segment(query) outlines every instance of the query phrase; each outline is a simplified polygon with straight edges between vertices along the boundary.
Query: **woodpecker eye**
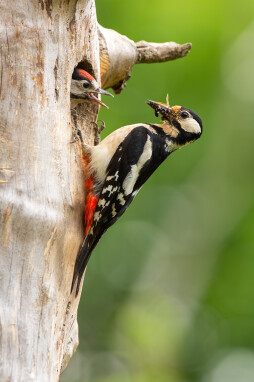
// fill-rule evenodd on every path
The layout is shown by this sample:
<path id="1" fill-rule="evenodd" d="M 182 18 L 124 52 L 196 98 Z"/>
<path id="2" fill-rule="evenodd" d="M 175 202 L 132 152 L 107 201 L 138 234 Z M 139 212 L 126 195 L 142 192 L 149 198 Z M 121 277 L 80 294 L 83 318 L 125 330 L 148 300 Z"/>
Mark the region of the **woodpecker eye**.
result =
<path id="1" fill-rule="evenodd" d="M 185 111 L 181 112 L 181 116 L 184 120 L 185 119 L 189 117 L 189 113 Z"/>
<path id="2" fill-rule="evenodd" d="M 89 88 L 90 84 L 88 81 L 85 81 L 83 84 L 84 89 L 85 88 Z"/>

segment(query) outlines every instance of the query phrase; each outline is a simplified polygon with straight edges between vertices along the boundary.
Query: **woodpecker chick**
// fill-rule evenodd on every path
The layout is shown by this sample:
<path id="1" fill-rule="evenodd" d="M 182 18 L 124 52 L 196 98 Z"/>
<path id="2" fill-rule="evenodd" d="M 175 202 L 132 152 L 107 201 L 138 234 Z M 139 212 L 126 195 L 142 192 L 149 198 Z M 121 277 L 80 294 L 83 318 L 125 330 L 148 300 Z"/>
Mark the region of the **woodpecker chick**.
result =
<path id="1" fill-rule="evenodd" d="M 103 234 L 125 211 L 146 181 L 165 159 L 173 152 L 179 148 L 198 139 L 202 133 L 202 122 L 199 116 L 191 110 L 180 106 L 170 107 L 162 103 L 147 101 L 148 105 L 154 109 L 157 115 L 162 115 L 163 124 L 156 124 L 140 123 L 122 127 L 112 133 L 96 147 L 84 146 L 84 153 L 83 157 L 86 177 L 85 238 L 76 260 L 71 290 L 76 286 L 76 295 L 78 294 L 80 283 L 85 269 L 92 252 Z"/>
<path id="2" fill-rule="evenodd" d="M 83 69 L 75 68 L 72 76 L 71 87 L 71 109 L 75 108 L 79 103 L 87 102 L 91 102 L 96 103 L 104 107 L 109 108 L 95 96 L 97 94 L 102 94 L 114 97 L 112 94 L 100 88 L 94 77 L 84 70 Z"/>

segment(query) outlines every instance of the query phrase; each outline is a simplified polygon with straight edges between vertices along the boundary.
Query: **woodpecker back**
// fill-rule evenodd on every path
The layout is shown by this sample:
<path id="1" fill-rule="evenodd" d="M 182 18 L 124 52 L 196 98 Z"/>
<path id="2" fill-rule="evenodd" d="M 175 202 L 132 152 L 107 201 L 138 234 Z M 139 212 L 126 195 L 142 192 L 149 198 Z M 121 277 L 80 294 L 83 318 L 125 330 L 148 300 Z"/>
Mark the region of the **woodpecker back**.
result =
<path id="1" fill-rule="evenodd" d="M 136 124 L 123 127 L 115 131 L 106 138 L 97 146 L 90 148 L 90 155 L 86 157 L 86 176 L 89 181 L 86 188 L 87 193 L 86 197 L 85 238 L 84 242 L 76 260 L 71 290 L 73 289 L 77 279 L 76 292 L 77 296 L 83 274 L 91 254 L 104 232 L 123 214 L 145 182 L 165 159 L 175 150 L 199 138 L 202 133 L 202 122 L 199 116 L 189 109 L 179 106 L 169 107 L 163 104 L 152 101 L 147 102 L 154 109 L 157 116 L 161 113 L 164 124 Z"/>

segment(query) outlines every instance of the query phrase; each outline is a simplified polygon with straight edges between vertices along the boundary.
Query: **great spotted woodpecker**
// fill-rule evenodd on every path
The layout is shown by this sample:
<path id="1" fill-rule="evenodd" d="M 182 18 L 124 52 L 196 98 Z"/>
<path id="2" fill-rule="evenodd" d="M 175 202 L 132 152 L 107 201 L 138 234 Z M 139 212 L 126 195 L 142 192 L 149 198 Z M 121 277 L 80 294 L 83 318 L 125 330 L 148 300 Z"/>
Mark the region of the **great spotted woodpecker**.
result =
<path id="1" fill-rule="evenodd" d="M 75 108 L 79 103 L 87 102 L 91 102 L 96 103 L 107 108 L 109 108 L 105 104 L 100 101 L 96 96 L 96 94 L 102 94 L 107 95 L 113 97 L 112 94 L 100 88 L 94 77 L 84 70 L 83 69 L 75 68 L 72 75 L 71 88 L 71 109 Z"/>
<path id="2" fill-rule="evenodd" d="M 102 141 L 99 145 L 91 147 L 83 144 L 83 157 L 86 176 L 85 239 L 76 260 L 71 289 L 72 292 L 76 282 L 76 296 L 78 293 L 81 280 L 91 254 L 105 231 L 120 218 L 145 182 L 165 159 L 173 152 L 179 148 L 198 139 L 202 133 L 202 122 L 199 116 L 191 110 L 180 106 L 169 107 L 165 104 L 147 100 L 148 105 L 154 109 L 156 116 L 162 115 L 163 124 L 145 124 L 141 123 L 122 127 L 112 133 Z"/>

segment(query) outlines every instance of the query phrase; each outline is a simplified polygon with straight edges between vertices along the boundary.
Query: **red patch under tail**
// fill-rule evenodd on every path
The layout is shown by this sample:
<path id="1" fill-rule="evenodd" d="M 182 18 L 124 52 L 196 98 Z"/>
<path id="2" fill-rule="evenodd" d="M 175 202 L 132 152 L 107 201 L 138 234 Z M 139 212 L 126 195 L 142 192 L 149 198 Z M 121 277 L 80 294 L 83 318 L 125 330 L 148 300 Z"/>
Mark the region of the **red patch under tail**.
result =
<path id="1" fill-rule="evenodd" d="M 86 178 L 85 183 L 86 194 L 85 215 L 85 235 L 87 236 L 88 233 L 91 228 L 93 221 L 94 212 L 97 205 L 98 199 L 96 195 L 93 191 L 94 183 L 94 179 L 92 175 L 90 175 Z M 89 157 L 84 155 L 83 156 L 83 164 L 84 170 L 86 177 L 89 170 Z"/>
<path id="2" fill-rule="evenodd" d="M 98 199 L 93 193 L 89 193 L 86 198 L 85 215 L 85 235 L 87 236 L 88 233 L 92 225 L 93 221 L 94 211 L 97 205 Z"/>

